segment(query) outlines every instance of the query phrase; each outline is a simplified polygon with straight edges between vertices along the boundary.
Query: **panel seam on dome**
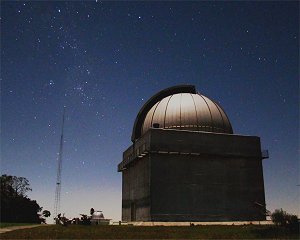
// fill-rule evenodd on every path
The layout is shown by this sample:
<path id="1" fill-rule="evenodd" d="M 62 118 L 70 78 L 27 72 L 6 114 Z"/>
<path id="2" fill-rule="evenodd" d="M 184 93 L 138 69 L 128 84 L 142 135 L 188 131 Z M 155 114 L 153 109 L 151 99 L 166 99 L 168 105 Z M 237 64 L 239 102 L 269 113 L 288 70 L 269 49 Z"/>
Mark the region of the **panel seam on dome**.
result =
<path id="1" fill-rule="evenodd" d="M 169 97 L 165 110 L 164 117 L 164 124 L 163 128 L 165 128 L 166 114 L 168 106 L 170 100 L 173 96 L 174 94 L 170 96 Z"/>
<path id="2" fill-rule="evenodd" d="M 199 94 L 202 98 L 206 104 L 210 113 L 211 123 L 212 133 L 214 129 L 213 119 L 212 118 L 212 114 L 209 106 L 207 102 L 204 97 L 200 94 Z"/>
<path id="3" fill-rule="evenodd" d="M 229 124 L 230 128 L 230 133 L 233 134 L 233 131 L 231 123 L 226 113 L 222 107 L 220 106 L 219 106 L 222 111 L 224 114 Z"/>
<path id="4" fill-rule="evenodd" d="M 181 119 L 181 113 L 182 99 L 182 92 L 180 95 L 180 120 L 179 124 L 180 128 L 182 128 Z"/>
<path id="5" fill-rule="evenodd" d="M 220 114 L 222 119 L 223 129 L 225 132 L 225 125 L 223 117 L 218 105 L 219 104 L 217 104 L 212 100 L 211 100 L 215 105 L 217 108 Z"/>
<path id="6" fill-rule="evenodd" d="M 198 132 L 199 130 L 199 123 L 197 110 L 193 95 L 190 93 L 191 96 L 193 101 L 196 114 L 197 126 Z"/>
<path id="7" fill-rule="evenodd" d="M 162 100 L 160 100 L 157 104 L 154 110 L 151 118 L 150 127 L 151 129 L 153 126 L 153 118 L 156 110 L 158 106 Z"/>

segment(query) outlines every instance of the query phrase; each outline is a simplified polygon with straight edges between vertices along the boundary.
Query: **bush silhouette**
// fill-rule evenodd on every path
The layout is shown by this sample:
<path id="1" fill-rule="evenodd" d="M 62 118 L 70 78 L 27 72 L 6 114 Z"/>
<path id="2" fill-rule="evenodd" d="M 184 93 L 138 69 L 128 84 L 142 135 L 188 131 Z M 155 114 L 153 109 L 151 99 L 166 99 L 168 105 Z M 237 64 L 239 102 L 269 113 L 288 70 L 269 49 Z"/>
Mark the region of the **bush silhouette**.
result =
<path id="1" fill-rule="evenodd" d="M 1 222 L 30 223 L 40 223 L 42 220 L 39 213 L 42 209 L 35 200 L 32 200 L 27 197 L 26 193 L 32 189 L 29 186 L 29 182 L 26 178 L 6 175 L 5 174 L 0 177 L 1 191 Z"/>
<path id="2" fill-rule="evenodd" d="M 298 219 L 296 215 L 289 214 L 281 209 L 277 209 L 271 214 L 271 218 L 274 224 L 277 226 L 285 227 L 294 232 L 299 232 L 299 223 Z"/>

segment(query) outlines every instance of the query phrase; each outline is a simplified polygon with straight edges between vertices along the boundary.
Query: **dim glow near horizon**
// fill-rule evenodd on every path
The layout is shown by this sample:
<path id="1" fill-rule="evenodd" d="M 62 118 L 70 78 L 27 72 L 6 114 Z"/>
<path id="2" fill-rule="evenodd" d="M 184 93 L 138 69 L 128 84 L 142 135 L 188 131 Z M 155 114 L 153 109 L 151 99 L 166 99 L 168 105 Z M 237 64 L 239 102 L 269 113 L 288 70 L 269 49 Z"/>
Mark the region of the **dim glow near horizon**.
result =
<path id="1" fill-rule="evenodd" d="M 78 217 L 80 213 L 89 213 L 90 208 L 103 211 L 105 217 L 118 221 L 121 217 L 121 173 L 117 173 L 117 165 L 122 159 L 122 153 L 131 144 L 130 137 L 136 115 L 142 106 L 152 95 L 165 88 L 181 84 L 193 84 L 200 93 L 213 99 L 223 107 L 236 134 L 260 136 L 263 149 L 269 149 L 270 158 L 263 161 L 265 190 L 267 209 L 282 208 L 288 212 L 299 214 L 299 91 L 299 55 L 299 7 L 297 2 L 159 2 L 16 2 L 6 1 L 1 4 L 1 25 L 2 135 L 1 173 L 25 177 L 29 180 L 33 191 L 28 195 L 44 208 L 53 212 L 58 150 L 63 106 L 67 106 L 62 176 L 61 208 L 67 217 Z"/>

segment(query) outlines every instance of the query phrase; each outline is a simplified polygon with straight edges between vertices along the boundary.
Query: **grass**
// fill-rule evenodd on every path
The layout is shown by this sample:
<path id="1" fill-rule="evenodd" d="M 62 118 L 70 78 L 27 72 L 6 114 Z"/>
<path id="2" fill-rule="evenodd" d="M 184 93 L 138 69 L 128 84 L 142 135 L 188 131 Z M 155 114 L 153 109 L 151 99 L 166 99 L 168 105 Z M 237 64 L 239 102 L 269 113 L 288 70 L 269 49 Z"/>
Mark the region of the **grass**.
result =
<path id="1" fill-rule="evenodd" d="M 17 230 L 1 234 L 1 239 L 246 239 L 244 238 L 250 239 L 277 238 L 286 239 L 290 238 L 299 239 L 299 233 L 291 233 L 285 229 L 272 226 L 255 226 L 251 225 L 243 226 L 198 226 L 170 227 L 156 226 L 152 227 L 138 226 L 90 226 L 72 225 L 65 227 L 56 225 L 45 226 L 29 229 Z"/>
<path id="2" fill-rule="evenodd" d="M 17 226 L 23 226 L 32 225 L 36 225 L 36 223 L 12 223 L 0 222 L 0 228 L 3 228 Z"/>

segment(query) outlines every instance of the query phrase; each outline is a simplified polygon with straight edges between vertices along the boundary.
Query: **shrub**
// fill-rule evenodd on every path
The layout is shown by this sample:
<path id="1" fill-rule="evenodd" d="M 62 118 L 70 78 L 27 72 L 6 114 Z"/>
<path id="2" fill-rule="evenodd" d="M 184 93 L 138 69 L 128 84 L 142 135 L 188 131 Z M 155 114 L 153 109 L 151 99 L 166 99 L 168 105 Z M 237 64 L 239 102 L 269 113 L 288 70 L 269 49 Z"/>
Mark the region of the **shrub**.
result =
<path id="1" fill-rule="evenodd" d="M 287 222 L 287 213 L 281 209 L 277 209 L 271 214 L 271 218 L 274 224 L 278 226 L 285 226 Z"/>
<path id="2" fill-rule="evenodd" d="M 298 217 L 295 215 L 289 214 L 284 211 L 281 209 L 277 209 L 271 214 L 271 218 L 273 222 L 276 226 L 280 226 L 285 227 L 292 231 L 293 232 L 299 232 L 299 224 Z"/>

